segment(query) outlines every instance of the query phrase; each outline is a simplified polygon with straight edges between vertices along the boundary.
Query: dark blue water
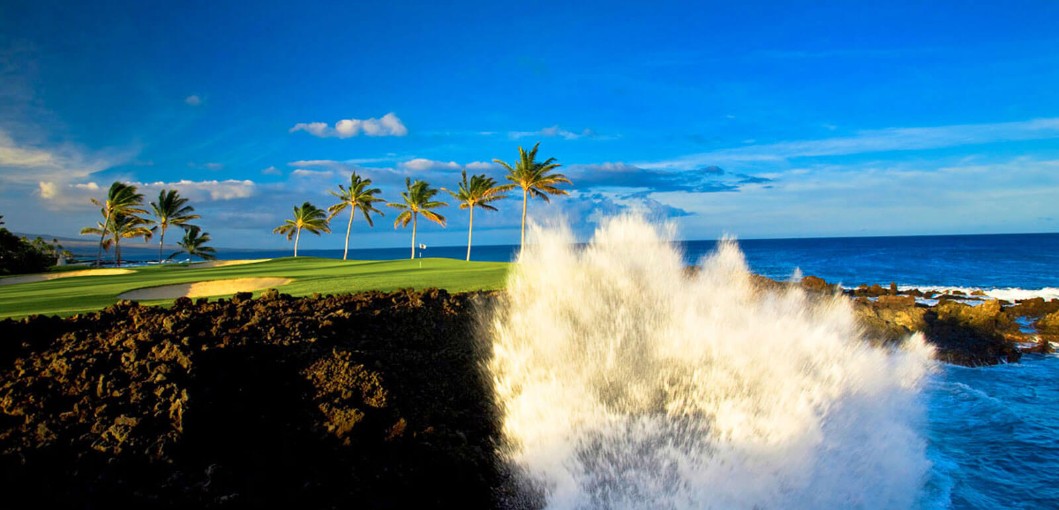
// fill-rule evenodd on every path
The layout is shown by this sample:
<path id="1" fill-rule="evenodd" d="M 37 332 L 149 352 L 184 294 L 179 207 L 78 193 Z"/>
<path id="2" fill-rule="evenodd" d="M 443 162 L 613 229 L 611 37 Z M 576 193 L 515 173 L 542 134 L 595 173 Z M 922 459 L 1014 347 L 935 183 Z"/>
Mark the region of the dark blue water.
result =
<path id="1" fill-rule="evenodd" d="M 1020 363 L 988 367 L 971 368 L 943 365 L 939 374 L 931 379 L 925 393 L 928 404 L 928 423 L 925 435 L 928 442 L 928 455 L 934 466 L 923 496 L 923 508 L 977 509 L 1059 509 L 1059 364 L 1059 355 L 1025 355 Z"/>
<path id="2" fill-rule="evenodd" d="M 739 242 L 753 271 L 778 279 L 791 274 L 795 268 L 800 268 L 803 274 L 818 276 L 828 281 L 850 286 L 865 284 L 894 282 L 900 285 L 928 287 L 932 286 L 1037 289 L 1059 286 L 1059 234 L 1012 234 L 1006 235 L 926 236 L 764 240 L 748 240 Z M 713 243 L 697 241 L 686 244 L 688 255 L 710 250 Z"/>
<path id="3" fill-rule="evenodd" d="M 1059 287 L 1059 234 L 1004 234 L 996 235 L 921 236 L 752 240 L 738 240 L 753 272 L 784 281 L 797 271 L 850 287 L 862 284 L 886 284 L 893 282 L 903 286 L 1041 289 Z M 518 245 L 495 245 L 473 247 L 472 260 L 506 262 L 512 261 L 517 255 Z M 410 254 L 409 248 L 350 249 L 350 259 L 383 260 L 407 258 Z M 715 249 L 716 240 L 678 242 L 690 266 Z M 222 250 L 217 253 L 221 259 L 286 257 L 292 255 L 290 250 Z M 464 259 L 466 246 L 440 246 L 417 251 L 417 256 Z M 330 250 L 300 250 L 300 255 L 341 259 L 342 249 Z"/>

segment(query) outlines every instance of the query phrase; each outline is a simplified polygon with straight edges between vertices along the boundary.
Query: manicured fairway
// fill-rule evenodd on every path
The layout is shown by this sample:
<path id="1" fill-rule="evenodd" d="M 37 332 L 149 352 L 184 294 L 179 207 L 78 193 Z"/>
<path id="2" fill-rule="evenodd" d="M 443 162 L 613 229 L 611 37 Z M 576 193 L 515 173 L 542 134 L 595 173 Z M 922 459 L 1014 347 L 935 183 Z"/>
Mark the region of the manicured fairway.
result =
<path id="1" fill-rule="evenodd" d="M 435 258 L 383 261 L 344 261 L 333 259 L 306 257 L 292 258 L 288 257 L 250 264 L 219 267 L 198 267 L 194 264 L 136 267 L 131 273 L 100 276 L 79 276 L 27 283 L 0 285 L 0 318 L 42 314 L 70 315 L 81 312 L 98 310 L 115 303 L 123 292 L 142 288 L 225 279 L 273 277 L 294 279 L 291 283 L 277 288 L 280 292 L 300 296 L 316 293 L 325 294 L 350 293 L 371 290 L 389 291 L 404 288 L 442 288 L 452 292 L 498 289 L 503 287 L 510 264 L 498 262 L 469 262 L 450 259 Z M 141 301 L 145 304 L 169 304 L 173 299 Z"/>

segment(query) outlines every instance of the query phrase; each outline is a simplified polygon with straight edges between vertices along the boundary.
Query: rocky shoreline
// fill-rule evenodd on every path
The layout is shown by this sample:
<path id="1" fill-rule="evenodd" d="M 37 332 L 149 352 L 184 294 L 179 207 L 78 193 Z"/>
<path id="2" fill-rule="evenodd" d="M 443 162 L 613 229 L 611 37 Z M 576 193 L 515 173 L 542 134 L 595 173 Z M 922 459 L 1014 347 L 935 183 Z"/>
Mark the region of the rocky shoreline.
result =
<path id="1" fill-rule="evenodd" d="M 913 289 L 900 292 L 893 283 L 888 289 L 878 285 L 863 286 L 844 292 L 853 299 L 855 313 L 870 337 L 889 342 L 899 341 L 915 331 L 921 332 L 936 349 L 936 358 L 944 362 L 968 366 L 976 366 L 1018 361 L 1024 352 L 1045 353 L 1053 352 L 1051 343 L 1059 341 L 1059 301 L 1034 298 L 1013 303 L 989 298 L 980 293 L 969 295 L 961 292 L 949 294 Z M 803 286 L 819 286 L 819 282 L 803 280 Z M 919 300 L 930 300 L 930 305 Z"/>
<path id="2" fill-rule="evenodd" d="M 99 312 L 66 318 L 40 316 L 0 323 L 0 469 L 8 508 L 51 506 L 90 508 L 137 505 L 151 508 L 332 507 L 413 508 L 452 506 L 478 508 L 531 506 L 498 457 L 499 414 L 483 369 L 490 348 L 478 333 L 478 318 L 498 300 L 498 293 L 451 294 L 438 290 L 294 298 L 271 290 L 254 300 L 249 293 L 217 301 L 177 299 L 171 307 L 145 307 L 126 300 Z M 1059 338 L 1059 301 L 1030 300 L 1010 304 L 991 300 L 972 307 L 957 296 L 930 296 L 937 304 L 917 302 L 924 294 L 876 286 L 844 291 L 818 278 L 806 277 L 799 284 L 810 293 L 846 293 L 868 336 L 879 345 L 895 344 L 913 331 L 923 331 L 944 362 L 973 365 L 1015 361 L 1035 337 L 1022 329 L 1034 327 L 1042 349 Z M 760 280 L 765 286 L 789 284 Z"/>

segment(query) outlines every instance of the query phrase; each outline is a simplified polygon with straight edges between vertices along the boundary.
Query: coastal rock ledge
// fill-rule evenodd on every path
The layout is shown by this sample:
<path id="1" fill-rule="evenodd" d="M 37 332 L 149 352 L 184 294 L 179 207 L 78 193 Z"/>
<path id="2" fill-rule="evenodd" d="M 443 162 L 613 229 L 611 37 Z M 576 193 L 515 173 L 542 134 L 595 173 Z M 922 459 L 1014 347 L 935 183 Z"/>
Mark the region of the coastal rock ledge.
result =
<path id="1" fill-rule="evenodd" d="M 127 300 L 99 312 L 64 318 L 38 316 L 0 322 L 0 470 L 6 507 L 288 508 L 502 508 L 534 507 L 533 498 L 523 494 L 496 454 L 500 432 L 499 415 L 484 367 L 491 349 L 477 334 L 479 310 L 491 308 L 499 295 L 488 292 L 452 294 L 436 290 L 294 298 L 271 289 L 255 300 L 246 292 L 221 300 L 178 298 L 171 307 L 146 307 Z M 1043 338 L 1059 335 L 1059 302 L 1032 301 L 1010 304 L 992 301 L 975 306 L 943 299 L 935 307 L 918 304 L 915 297 L 881 289 L 879 296 L 850 296 L 855 312 L 871 338 L 881 345 L 899 342 L 913 331 L 923 331 L 945 361 L 969 366 L 1019 360 L 1018 342 L 1029 341 L 1015 319 L 1032 316 Z M 805 277 L 800 284 L 810 293 L 833 295 L 842 291 L 817 278 Z M 762 285 L 789 285 L 761 279 Z"/>
<path id="2" fill-rule="evenodd" d="M 248 293 L 215 301 L 178 298 L 172 307 L 148 307 L 126 300 L 102 311 L 68 318 L 42 317 L 0 321 L 0 469 L 6 508 L 436 508 L 445 507 L 496 508 L 509 485 L 497 459 L 498 416 L 481 365 L 488 349 L 476 340 L 473 309 L 490 303 L 490 293 L 452 294 L 439 290 L 296 298 L 269 289 L 257 300 Z"/>

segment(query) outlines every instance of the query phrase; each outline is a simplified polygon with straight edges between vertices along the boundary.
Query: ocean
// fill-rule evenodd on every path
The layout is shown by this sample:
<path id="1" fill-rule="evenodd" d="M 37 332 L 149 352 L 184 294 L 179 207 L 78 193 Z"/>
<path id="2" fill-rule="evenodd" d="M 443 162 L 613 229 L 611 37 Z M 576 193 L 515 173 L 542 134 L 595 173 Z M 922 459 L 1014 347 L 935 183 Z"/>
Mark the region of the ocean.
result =
<path id="1" fill-rule="evenodd" d="M 915 433 L 923 441 L 929 466 L 910 507 L 927 509 L 1022 509 L 1059 508 L 1059 356 L 1053 355 L 1024 355 L 1020 363 L 976 368 L 941 365 L 931 373 L 918 396 L 925 414 Z M 980 289 L 995 297 L 1012 300 L 1038 296 L 1059 299 L 1059 233 L 804 239 L 743 240 L 737 242 L 751 271 L 782 281 L 800 275 L 814 275 L 850 288 L 863 284 L 896 284 L 902 288 L 945 289 Z M 686 241 L 675 244 L 686 265 L 696 264 L 716 249 L 717 241 Z M 480 246 L 473 248 L 473 261 L 512 261 L 516 246 Z M 367 250 L 351 250 L 350 258 L 373 260 L 408 257 L 408 248 Z M 290 251 L 221 250 L 221 259 L 289 257 Z M 421 252 L 424 257 L 464 258 L 465 247 L 430 247 Z M 838 506 L 868 508 L 909 507 L 906 503 L 892 505 L 882 500 L 862 501 L 854 498 Z M 885 488 L 873 487 L 873 480 L 883 480 L 889 477 L 869 472 L 861 493 L 886 494 Z M 305 256 L 341 258 L 342 250 L 302 250 Z"/>
<path id="2" fill-rule="evenodd" d="M 789 279 L 798 271 L 852 288 L 862 284 L 888 284 L 895 281 L 899 286 L 944 289 L 979 289 L 1011 292 L 997 297 L 1012 299 L 1039 295 L 1059 298 L 1059 234 L 1028 234 L 966 235 L 736 240 L 753 272 L 779 280 Z M 510 262 L 516 257 L 518 245 L 484 245 L 472 247 L 472 261 Z M 682 252 L 686 264 L 693 265 L 716 248 L 716 240 L 676 241 L 676 248 Z M 401 259 L 410 256 L 409 247 L 372 249 L 351 249 L 349 258 L 359 260 L 378 260 Z M 291 250 L 219 250 L 217 256 L 222 259 L 273 258 L 291 256 Z M 465 259 L 466 246 L 431 246 L 424 250 L 417 250 L 417 256 Z M 299 255 L 329 258 L 342 258 L 342 249 L 315 250 L 302 248 Z"/>

